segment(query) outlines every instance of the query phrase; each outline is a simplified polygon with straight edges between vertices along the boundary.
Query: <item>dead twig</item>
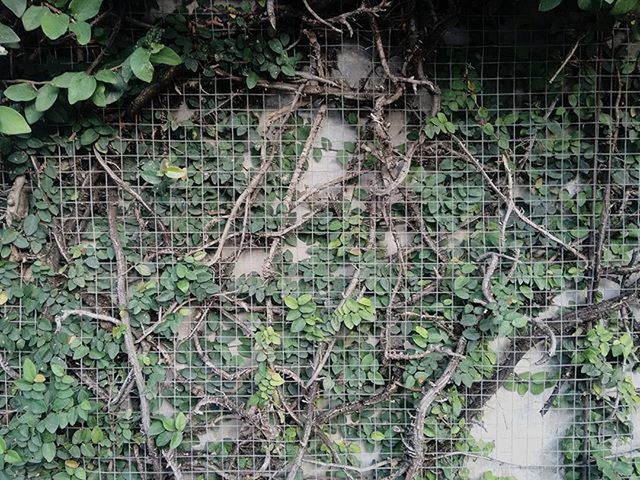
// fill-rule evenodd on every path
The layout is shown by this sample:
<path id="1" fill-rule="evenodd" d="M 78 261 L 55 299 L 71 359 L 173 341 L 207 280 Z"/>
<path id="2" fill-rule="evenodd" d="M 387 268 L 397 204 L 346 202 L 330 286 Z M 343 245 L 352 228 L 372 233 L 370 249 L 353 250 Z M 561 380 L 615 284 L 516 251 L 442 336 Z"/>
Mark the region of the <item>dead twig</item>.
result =
<path id="1" fill-rule="evenodd" d="M 20 376 L 10 365 L 9 365 L 4 356 L 4 355 L 0 354 L 0 368 L 4 371 L 7 376 L 8 377 L 15 380 L 21 377 Z"/>
<path id="2" fill-rule="evenodd" d="M 506 203 L 513 202 L 501 190 L 494 182 L 478 159 L 472 154 L 464 143 L 456 135 L 451 135 L 455 142 L 460 148 L 462 152 L 452 149 L 451 152 L 456 155 L 471 162 L 475 166 L 485 179 L 490 188 Z M 536 223 L 527 216 L 521 209 L 514 205 L 513 210 L 518 217 L 526 224 L 553 242 L 559 245 L 587 264 L 590 263 L 589 258 L 575 248 L 547 230 L 546 228 Z"/>
<path id="3" fill-rule="evenodd" d="M 273 161 L 275 154 L 269 146 L 269 131 L 276 118 L 271 117 L 263 142 L 260 155 L 262 164 L 253 176 L 248 186 L 238 197 L 229 213 L 222 233 L 219 239 L 217 249 L 211 260 L 207 262 L 208 266 L 218 263 L 221 259 L 226 240 L 230 233 L 231 228 L 242 206 L 255 192 L 267 173 Z M 291 104 L 285 109 L 278 112 L 278 116 L 283 118 L 282 123 L 283 127 L 291 114 L 297 106 L 301 95 L 302 87 L 299 87 Z"/>
<path id="4" fill-rule="evenodd" d="M 154 83 L 147 86 L 129 103 L 129 107 L 126 112 L 126 116 L 132 117 L 138 114 L 142 109 L 145 106 L 160 93 L 165 90 L 170 86 L 183 70 L 184 67 L 181 65 L 169 67 L 158 75 L 158 79 Z"/>
<path id="5" fill-rule="evenodd" d="M 20 175 L 15 178 L 12 186 L 7 194 L 6 205 L 7 205 L 4 219 L 7 226 L 10 227 L 15 220 L 19 220 L 25 217 L 28 209 L 28 200 L 26 192 L 26 178 L 24 175 Z"/>
<path id="6" fill-rule="evenodd" d="M 310 5 L 309 6 L 308 0 L 303 0 L 303 3 L 305 7 L 310 14 L 315 19 L 321 24 L 339 33 L 343 33 L 341 32 L 343 31 L 336 27 L 332 24 L 325 20 L 316 13 Z"/>
<path id="7" fill-rule="evenodd" d="M 65 310 L 59 315 L 54 318 L 56 324 L 56 328 L 55 332 L 59 333 L 62 327 L 62 323 L 70 316 L 77 316 L 91 318 L 97 320 L 104 321 L 115 325 L 119 325 L 122 323 L 121 320 L 111 316 L 92 312 L 86 310 L 76 309 L 68 309 L 70 310 Z"/>
<path id="8" fill-rule="evenodd" d="M 478 258 L 478 261 L 482 261 L 486 258 L 490 258 L 489 264 L 485 269 L 482 284 L 482 290 L 485 297 L 488 303 L 496 302 L 491 290 L 491 285 L 492 277 L 496 270 L 499 262 L 499 258 L 498 255 L 492 252 L 484 255 Z"/>
<path id="9" fill-rule="evenodd" d="M 363 399 L 343 404 L 318 415 L 317 420 L 317 424 L 322 425 L 339 416 L 352 414 L 361 411 L 365 408 L 387 400 L 399 389 L 402 376 L 402 369 L 394 367 L 389 380 L 383 390 L 367 397 Z"/>
<path id="10" fill-rule="evenodd" d="M 88 74 L 92 74 L 96 70 L 111 48 L 114 42 L 117 37 L 121 27 L 123 21 L 124 15 L 121 14 L 116 16 L 115 24 L 111 27 L 112 29 L 111 33 L 108 39 L 106 45 L 102 49 L 98 55 L 87 69 L 86 72 Z"/>
<path id="11" fill-rule="evenodd" d="M 608 316 L 638 299 L 637 283 L 630 292 L 599 303 L 581 306 L 571 313 L 564 314 L 560 313 L 553 318 L 545 320 L 545 324 L 553 330 L 556 337 L 561 338 L 568 336 L 580 325 Z M 482 408 L 485 403 L 502 385 L 506 379 L 513 371 L 518 363 L 531 348 L 529 335 L 512 340 L 512 345 L 508 350 L 509 354 L 496 368 L 494 381 L 480 383 L 477 389 L 469 393 L 470 400 L 467 406 L 468 410 L 474 411 Z M 535 320 L 533 324 L 537 328 Z"/>
<path id="12" fill-rule="evenodd" d="M 514 191 L 514 180 L 509 166 L 507 157 L 504 154 L 502 157 L 503 164 L 507 173 L 507 196 L 509 200 L 506 211 L 504 217 L 502 221 L 500 233 L 500 248 L 504 250 L 506 243 L 506 228 L 512 213 L 515 206 Z"/>
<path id="13" fill-rule="evenodd" d="M 379 4 L 371 7 L 369 6 L 363 1 L 359 7 L 351 11 L 343 13 L 339 15 L 325 19 L 321 22 L 316 19 L 304 19 L 308 24 L 325 25 L 325 22 L 334 25 L 336 24 L 345 26 L 349 30 L 350 36 L 353 36 L 353 29 L 348 21 L 354 18 L 366 14 L 377 15 L 385 10 L 390 4 L 388 0 L 382 0 Z"/>
<path id="14" fill-rule="evenodd" d="M 564 60 L 556 71 L 547 83 L 552 84 L 566 66 L 575 53 L 578 48 L 581 41 L 586 37 L 586 33 L 579 36 L 572 48 L 567 55 Z"/>
<path id="15" fill-rule="evenodd" d="M 175 455 L 175 451 L 169 451 L 163 450 L 162 454 L 170 468 L 173 473 L 175 480 L 183 480 L 183 475 L 179 465 L 176 460 Z"/>
<path id="16" fill-rule="evenodd" d="M 133 189 L 129 183 L 125 181 L 110 168 L 108 164 L 97 149 L 98 148 L 94 148 L 94 155 L 105 171 L 117 185 L 128 193 L 150 213 L 162 231 L 164 239 L 167 245 L 171 245 L 171 240 L 169 234 L 160 217 L 157 213 L 142 197 L 138 192 Z"/>
<path id="17" fill-rule="evenodd" d="M 266 3 L 266 9 L 269 22 L 272 28 L 276 29 L 277 22 L 276 24 L 275 4 L 275 0 L 267 0 Z"/>

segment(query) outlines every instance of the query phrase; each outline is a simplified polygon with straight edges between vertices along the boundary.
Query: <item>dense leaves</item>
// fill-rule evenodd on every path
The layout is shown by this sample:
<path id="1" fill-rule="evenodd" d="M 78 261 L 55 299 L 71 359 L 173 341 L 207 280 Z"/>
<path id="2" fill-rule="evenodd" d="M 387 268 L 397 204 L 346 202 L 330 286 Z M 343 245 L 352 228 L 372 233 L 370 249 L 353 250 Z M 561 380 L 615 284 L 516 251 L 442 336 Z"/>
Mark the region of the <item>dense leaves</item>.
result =
<path id="1" fill-rule="evenodd" d="M 374 478 L 404 474 L 421 444 L 442 456 L 423 458 L 422 478 L 466 478 L 464 453 L 484 457 L 491 449 L 471 436 L 471 410 L 497 380 L 496 340 L 541 335 L 534 320 L 569 314 L 576 304 L 598 304 L 606 288 L 625 293 L 638 289 L 628 269 L 637 269 L 639 160 L 635 144 L 640 127 L 629 99 L 640 89 L 636 51 L 606 30 L 590 35 L 591 17 L 560 1 L 529 2 L 530 9 L 578 15 L 578 38 L 585 49 L 548 84 L 569 51 L 554 50 L 572 30 L 543 18 L 546 49 L 515 41 L 513 31 L 530 31 L 529 19 L 518 16 L 491 29 L 502 49 L 490 49 L 476 38 L 461 48 L 438 41 L 418 69 L 419 49 L 409 28 L 399 36 L 410 78 L 404 83 L 393 76 L 372 85 L 368 78 L 387 76 L 369 30 L 355 32 L 374 62 L 355 88 L 342 81 L 334 32 L 283 2 L 275 30 L 265 4 L 195 3 L 158 16 L 153 27 L 135 8 L 118 22 L 107 0 L 76 0 L 51 4 L 4 0 L 0 45 L 6 46 L 14 78 L 5 78 L 0 109 L 0 150 L 9 189 L 0 236 L 0 406 L 0 479 L 37 477 L 59 480 L 111 477 L 137 479 L 150 472 L 208 480 L 244 471 L 267 478 L 287 472 L 304 479 L 303 457 L 345 477 L 361 469 Z M 595 478 L 640 478 L 640 465 L 613 449 L 633 437 L 630 417 L 640 401 L 631 378 L 637 367 L 637 326 L 624 305 L 558 336 L 554 358 L 545 368 L 505 375 L 504 386 L 516 396 L 546 394 L 551 408 L 565 406 L 572 416 L 560 442 L 564 479 L 580 479 L 586 464 Z M 412 24 L 395 9 L 335 21 L 344 33 L 375 18 L 392 33 Z M 324 103 L 346 138 L 323 138 L 313 120 Z M 424 426 L 415 432 L 420 405 L 456 359 L 457 365 L 424 413 Z M 597 9 L 581 1 L 578 7 L 618 16 L 635 11 L 635 2 L 617 0 Z M 496 18 L 457 14 L 469 32 L 484 32 Z M 390 112 L 402 114 L 410 127 L 387 139 Z M 345 177 L 315 192 L 309 178 L 330 176 L 329 165 Z M 56 53 L 57 64 L 31 62 L 35 47 Z M 422 71 L 438 81 L 437 96 L 418 80 Z M 244 269 L 246 257 L 259 256 L 260 268 Z M 404 76 L 396 57 L 385 66 Z M 555 302 L 569 305 L 565 312 L 545 309 Z M 606 51 L 607 62 L 593 62 L 598 51 Z M 615 27 L 632 35 L 634 26 L 620 23 Z M 174 73 L 190 76 L 173 86 Z M 506 479 L 485 471 L 484 480 Z M 420 104 L 426 96 L 437 112 Z M 363 459 L 378 458 L 375 470 Z"/>

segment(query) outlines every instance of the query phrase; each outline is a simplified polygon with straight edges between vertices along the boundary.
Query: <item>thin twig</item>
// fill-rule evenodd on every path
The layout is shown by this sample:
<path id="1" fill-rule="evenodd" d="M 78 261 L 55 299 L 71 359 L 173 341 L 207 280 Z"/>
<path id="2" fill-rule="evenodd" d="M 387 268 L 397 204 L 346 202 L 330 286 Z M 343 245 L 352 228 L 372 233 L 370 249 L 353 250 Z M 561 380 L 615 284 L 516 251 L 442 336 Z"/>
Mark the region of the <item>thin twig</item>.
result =
<path id="1" fill-rule="evenodd" d="M 267 0 L 266 3 L 266 8 L 269 21 L 272 28 L 276 29 L 277 22 L 276 24 L 275 4 L 275 0 Z"/>
<path id="2" fill-rule="evenodd" d="M 246 189 L 239 195 L 230 211 L 224 228 L 219 240 L 217 249 L 211 260 L 206 263 L 212 265 L 218 263 L 221 259 L 226 240 L 230 233 L 231 228 L 242 206 L 257 189 L 270 167 L 275 156 L 275 152 L 270 151 L 268 138 L 269 132 L 265 135 L 260 154 L 262 165 L 256 172 Z M 284 125 L 291 114 L 297 105 L 301 94 L 302 87 L 299 87 L 291 104 L 285 110 L 278 112 L 278 116 L 283 117 L 282 124 Z M 269 130 L 276 118 L 272 117 L 267 130 Z"/>
<path id="3" fill-rule="evenodd" d="M 361 411 L 367 407 L 372 406 L 389 399 L 399 388 L 402 375 L 402 369 L 394 367 L 389 380 L 383 390 L 378 393 L 369 396 L 363 399 L 343 404 L 318 415 L 317 424 L 322 425 L 339 416 L 351 414 Z"/>
<path id="4" fill-rule="evenodd" d="M 174 480 L 183 480 L 183 475 L 179 465 L 175 458 L 175 450 L 171 451 L 164 450 L 162 454 L 174 475 Z"/>
<path id="5" fill-rule="evenodd" d="M 500 248 L 504 251 L 506 244 L 506 228 L 512 213 L 515 205 L 514 194 L 514 179 L 511 173 L 506 155 L 502 155 L 503 164 L 507 173 L 507 185 L 508 191 L 507 195 L 510 200 L 507 205 L 507 209 L 503 218 L 500 233 Z"/>
<path id="6" fill-rule="evenodd" d="M 115 325 L 119 325 L 122 323 L 121 320 L 111 316 L 92 312 L 86 310 L 76 309 L 68 309 L 70 310 L 65 310 L 59 315 L 54 318 L 56 324 L 56 328 L 55 332 L 59 333 L 62 327 L 62 323 L 70 316 L 77 316 L 91 318 L 97 320 L 104 321 Z"/>
<path id="7" fill-rule="evenodd" d="M 552 84 L 568 63 L 575 53 L 581 41 L 586 37 L 586 33 L 580 36 L 576 41 L 574 45 L 567 55 L 562 63 L 547 83 Z"/>
<path id="8" fill-rule="evenodd" d="M 167 245 L 171 245 L 171 239 L 160 217 L 154 209 L 144 200 L 140 194 L 133 189 L 129 183 L 125 181 L 113 171 L 97 149 L 98 148 L 94 148 L 94 155 L 105 171 L 114 181 L 117 185 L 128 193 L 146 209 L 157 223 L 163 232 L 164 239 Z"/>
<path id="9" fill-rule="evenodd" d="M 98 55 L 87 69 L 86 72 L 88 74 L 92 74 L 100 64 L 111 48 L 114 42 L 117 37 L 121 27 L 124 15 L 117 15 L 115 24 L 111 27 L 112 29 L 111 33 L 108 39 L 106 45 L 102 49 Z"/>
<path id="10" fill-rule="evenodd" d="M 0 367 L 5 373 L 8 377 L 14 379 L 14 380 L 20 378 L 20 376 L 8 363 L 4 357 L 4 355 L 0 354 Z"/>
<path id="11" fill-rule="evenodd" d="M 525 223 L 553 242 L 558 244 L 578 258 L 587 264 L 591 263 L 588 258 L 574 247 L 556 236 L 544 227 L 536 223 L 532 220 L 518 207 L 514 206 L 513 210 L 520 219 Z M 461 149 L 462 153 L 452 149 L 451 152 L 469 161 L 475 166 L 485 179 L 487 183 L 491 188 L 504 202 L 508 203 L 511 201 L 500 189 L 493 181 L 482 165 L 469 150 L 465 144 L 456 135 L 451 136 Z"/>
<path id="12" fill-rule="evenodd" d="M 491 260 L 485 270 L 482 283 L 482 290 L 485 297 L 488 303 L 492 303 L 496 301 L 491 290 L 492 277 L 496 270 L 499 262 L 499 256 L 493 252 L 490 253 L 485 256 Z M 485 257 L 484 255 L 481 257 Z"/>
<path id="13" fill-rule="evenodd" d="M 303 0 L 303 2 L 307 10 L 312 16 L 314 18 L 321 24 L 339 33 L 342 33 L 342 30 L 336 27 L 327 21 L 325 20 L 316 13 L 309 4 L 307 0 Z"/>

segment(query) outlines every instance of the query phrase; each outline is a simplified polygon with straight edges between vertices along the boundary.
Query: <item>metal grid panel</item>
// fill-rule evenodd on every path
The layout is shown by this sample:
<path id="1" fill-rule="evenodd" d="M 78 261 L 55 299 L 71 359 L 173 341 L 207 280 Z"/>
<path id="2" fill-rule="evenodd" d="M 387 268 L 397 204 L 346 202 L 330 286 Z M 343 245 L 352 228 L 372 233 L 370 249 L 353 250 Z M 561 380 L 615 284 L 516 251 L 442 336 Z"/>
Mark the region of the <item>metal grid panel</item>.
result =
<path id="1" fill-rule="evenodd" d="M 489 267 L 507 278 L 519 269 L 543 267 L 550 286 L 540 290 L 526 315 L 533 318 L 564 295 L 571 306 L 581 294 L 551 266 L 577 266 L 576 257 L 541 236 L 511 214 L 503 234 L 510 245 L 491 268 L 489 260 L 471 271 L 449 268 L 424 242 L 435 241 L 440 255 L 461 264 L 497 249 L 505 209 L 474 164 L 452 155 L 453 141 L 427 142 L 416 154 L 407 180 L 390 195 L 370 195 L 383 184 L 390 185 L 389 173 L 359 148 L 371 134 L 370 101 L 340 102 L 329 96 L 303 97 L 293 109 L 294 94 L 251 90 L 225 79 L 194 78 L 153 101 L 133 122 L 120 124 L 121 149 L 104 156 L 107 163 L 129 186 L 119 189 L 93 154 L 58 151 L 37 163 L 54 170 L 49 181 L 59 184 L 59 243 L 73 257 L 59 261 L 77 265 L 95 253 L 102 268 L 77 289 L 82 307 L 112 313 L 117 273 L 108 231 L 107 210 L 116 203 L 120 232 L 127 254 L 132 326 L 138 336 L 154 417 L 188 411 L 183 445 L 172 455 L 186 478 L 284 478 L 299 454 L 304 478 L 385 478 L 412 460 L 411 432 L 423 386 L 435 381 L 452 357 L 451 352 L 437 351 L 417 361 L 385 361 L 385 340 L 406 354 L 424 351 L 411 342 L 417 325 L 429 325 L 431 334 L 456 337 L 468 304 L 461 293 L 469 283 L 481 284 Z M 473 434 L 496 443 L 496 453 L 459 452 L 461 437 L 442 425 L 428 424 L 424 471 L 457 479 L 463 465 L 473 468 L 473 461 L 518 478 L 560 478 L 561 472 L 589 470 L 589 465 L 561 461 L 560 431 L 535 412 L 555 388 L 551 384 L 540 397 L 502 393 L 487 403 L 496 388 L 494 356 L 471 337 L 464 355 L 477 372 L 486 376 L 465 387 L 461 376 L 455 380 Z M 498 114 L 547 111 L 564 128 L 559 110 L 574 105 L 558 83 L 541 88 L 574 44 L 569 32 L 551 33 L 518 19 L 469 18 L 463 31 L 472 41 L 439 50 L 424 65 L 444 91 L 463 71 L 480 88 L 476 103 Z M 529 218 L 562 238 L 564 222 L 578 216 L 558 204 L 558 191 L 584 192 L 580 201 L 593 204 L 592 233 L 576 236 L 580 252 L 598 249 L 596 204 L 607 187 L 593 181 L 599 175 L 614 176 L 627 149 L 636 151 L 627 132 L 617 139 L 618 150 L 601 151 L 600 138 L 581 137 L 582 145 L 591 143 L 596 152 L 571 151 L 558 163 L 539 146 L 572 142 L 533 119 L 512 129 L 511 149 L 517 187 L 514 194 L 527 204 Z M 358 30 L 356 37 L 323 44 L 338 80 L 345 66 L 363 87 L 381 85 L 381 95 L 389 91 L 368 31 Z M 631 78 L 617 100 L 616 75 L 601 71 L 607 60 L 595 45 L 579 45 L 575 57 L 594 64 L 596 83 L 572 76 L 572 65 L 561 73 L 581 92 L 592 92 L 629 114 L 638 85 Z M 395 146 L 410 145 L 428 118 L 424 107 L 430 95 L 417 91 L 390 105 L 385 113 Z M 291 307 L 264 300 L 274 293 L 297 298 L 308 292 L 325 322 L 322 342 L 306 331 L 291 333 Z M 553 360 L 540 367 L 536 362 L 545 349 L 539 332 L 522 343 L 494 342 L 502 358 L 519 358 L 531 349 L 520 370 L 568 372 L 569 383 L 590 381 Z M 261 406 L 251 406 L 251 397 L 259 391 L 261 345 L 258 336 L 270 326 L 281 336 L 267 362 L 286 382 Z M 113 417 L 130 416 L 132 380 L 126 367 L 83 369 L 80 360 L 74 368 L 80 379 L 97 378 L 125 394 Z M 328 320 L 347 300 L 365 296 L 376 306 L 374 319 L 332 333 Z M 492 133 L 466 142 L 490 177 L 505 191 L 509 176 L 497 154 Z M 96 463 L 99 478 L 154 469 L 133 445 L 126 458 L 103 458 Z M 559 424 L 586 414 L 570 388 L 562 387 L 551 418 Z M 149 288 L 162 297 L 170 284 L 187 294 L 150 313 L 137 293 Z M 637 201 L 637 171 L 627 184 L 608 189 L 610 205 Z M 618 238 L 628 222 L 637 221 L 627 211 L 605 231 L 605 245 L 613 239 L 634 248 L 635 238 Z M 81 342 L 93 343 L 105 326 L 88 320 L 68 326 Z M 290 181 L 310 135 L 316 136 L 297 185 Z M 501 416 L 524 411 L 517 424 L 525 429 L 500 429 Z M 267 159 L 272 162 L 245 202 L 237 203 Z M 189 182 L 156 175 L 173 167 L 186 169 Z M 27 328 L 38 320 L 21 311 L 16 326 Z M 153 213 L 132 198 L 131 190 L 143 196 Z M 577 132 L 591 132 L 589 122 L 572 125 Z M 522 447 L 544 453 L 542 457 L 513 451 Z M 340 405 L 354 406 L 354 415 L 340 415 Z M 474 111 L 467 111 L 469 125 L 477 124 Z M 290 208 L 277 207 L 291 194 Z M 315 417 L 317 428 L 309 428 L 308 417 Z M 623 320 L 635 331 L 631 316 Z M 541 185 L 556 195 L 540 193 Z M 396 40 L 389 34 L 390 53 Z M 307 385 L 311 377 L 323 380 Z"/>

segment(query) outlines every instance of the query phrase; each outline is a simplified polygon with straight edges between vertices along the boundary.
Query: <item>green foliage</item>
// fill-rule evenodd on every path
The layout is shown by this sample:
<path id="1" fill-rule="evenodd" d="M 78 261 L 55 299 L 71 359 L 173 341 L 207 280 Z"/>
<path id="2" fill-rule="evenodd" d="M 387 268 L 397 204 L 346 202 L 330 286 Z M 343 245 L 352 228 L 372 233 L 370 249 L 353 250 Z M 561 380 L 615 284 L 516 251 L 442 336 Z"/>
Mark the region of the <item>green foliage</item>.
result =
<path id="1" fill-rule="evenodd" d="M 381 477 L 411 458 L 408 442 L 419 402 L 449 364 L 459 337 L 468 340 L 463 359 L 427 412 L 422 440 L 444 455 L 425 468 L 424 478 L 465 478 L 463 455 L 446 455 L 446 449 L 486 456 L 491 448 L 472 439 L 467 407 L 482 386 L 494 383 L 498 358 L 492 343 L 498 338 L 530 335 L 534 319 L 560 292 L 588 290 L 594 270 L 543 232 L 587 253 L 608 198 L 597 177 L 606 172 L 613 212 L 603 239 L 601 268 L 623 283 L 627 277 L 610 273 L 632 261 L 639 234 L 636 197 L 640 162 L 635 145 L 640 129 L 634 109 L 615 112 L 606 88 L 629 98 L 638 90 L 637 59 L 621 45 L 596 71 L 590 56 L 571 63 L 550 87 L 547 82 L 557 67 L 547 54 L 525 45 L 499 51 L 513 58 L 477 60 L 488 54 L 473 45 L 460 49 L 437 48 L 429 76 L 439 80 L 441 109 L 434 117 L 412 110 L 412 129 L 392 146 L 394 160 L 401 159 L 423 132 L 435 154 L 415 156 L 403 184 L 389 196 L 376 196 L 370 187 L 377 175 L 403 168 L 375 155 L 386 143 L 374 133 L 366 84 L 351 93 L 357 100 L 333 94 L 320 96 L 356 135 L 355 142 L 320 137 L 302 166 L 302 176 L 332 153 L 347 171 L 364 173 L 304 202 L 312 214 L 298 227 L 299 212 L 286 208 L 286 193 L 312 130 L 309 116 L 293 110 L 285 122 L 265 129 L 263 95 L 224 97 L 231 80 L 247 91 L 275 80 L 299 87 L 310 51 L 295 22 L 279 21 L 277 31 L 266 25 L 263 5 L 251 2 L 181 6 L 149 26 L 136 17 L 123 19 L 122 32 L 111 39 L 113 3 L 90 0 L 39 4 L 22 0 L 4 0 L 0 42 L 11 53 L 15 79 L 6 79 L 0 109 L 0 150 L 8 179 L 28 178 L 25 211 L 0 228 L 0 348 L 15 377 L 3 369 L 1 407 L 9 413 L 0 426 L 0 478 L 96 479 L 105 472 L 133 479 L 142 478 L 131 452 L 149 460 L 139 399 L 149 400 L 151 445 L 180 464 L 206 457 L 206 471 L 242 471 L 283 470 L 299 455 L 306 420 L 336 415 L 311 430 L 306 453 L 324 463 L 360 468 L 363 455 L 382 455 Z M 541 395 L 560 384 L 565 390 L 553 403 L 576 414 L 561 442 L 566 479 L 579 478 L 576 465 L 589 464 L 598 478 L 632 478 L 639 475 L 637 461 L 612 455 L 617 442 L 632 438 L 630 416 L 640 401 L 629 374 L 637 369 L 637 339 L 634 330 L 616 317 L 603 319 L 559 339 L 558 364 L 576 366 L 570 382 L 557 367 L 510 376 L 504 387 L 521 395 Z M 200 78 L 153 99 L 155 108 L 136 111 L 137 122 L 123 113 L 144 89 L 174 70 Z M 106 211 L 116 205 L 118 234 L 126 264 L 126 306 L 116 299 L 116 252 Z M 513 212 L 505 218 L 506 202 L 487 182 L 487 176 L 507 193 L 509 169 L 518 187 L 515 207 L 542 226 L 535 230 Z M 268 253 L 276 240 L 271 272 L 244 272 L 237 268 L 241 253 Z M 72 54 L 56 65 L 27 62 L 23 53 L 37 45 Z M 229 215 L 262 167 L 266 152 L 273 156 L 272 165 L 235 219 Z M 133 383 L 125 336 L 131 333 L 146 389 L 141 396 Z M 450 149 L 452 135 L 459 136 L 486 169 L 485 175 Z M 243 438 L 216 437 L 200 444 L 200 434 L 241 422 Z M 104 321 L 61 312 L 93 306 L 116 319 Z M 602 4 L 613 17 L 632 10 L 628 1 Z M 407 360 L 386 359 L 387 339 Z M 405 229 L 394 254 L 387 247 L 400 226 Z M 115 182 L 93 155 L 96 150 L 121 182 Z M 558 11 L 560 0 L 543 2 L 540 9 Z M 486 253 L 499 254 L 493 273 L 486 279 L 491 260 Z M 224 261 L 211 261 L 221 242 Z M 306 382 L 318 383 L 314 399 Z M 551 27 L 549 46 L 559 41 Z M 379 16 L 394 29 L 393 17 Z M 200 400 L 218 401 L 196 409 Z M 500 479 L 487 471 L 483 480 Z M 294 199 L 308 190 L 295 188 Z M 230 237 L 221 238 L 229 221 Z"/>
<path id="2" fill-rule="evenodd" d="M 603 12 L 613 16 L 620 16 L 630 14 L 636 14 L 640 13 L 640 2 L 636 0 L 577 0 L 577 7 L 583 10 L 595 12 Z M 539 0 L 539 12 L 547 12 L 555 9 L 563 3 L 563 0 Z M 564 3 L 570 3 L 568 1 Z"/>

